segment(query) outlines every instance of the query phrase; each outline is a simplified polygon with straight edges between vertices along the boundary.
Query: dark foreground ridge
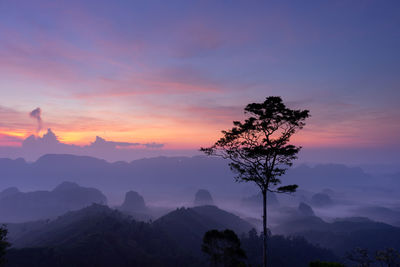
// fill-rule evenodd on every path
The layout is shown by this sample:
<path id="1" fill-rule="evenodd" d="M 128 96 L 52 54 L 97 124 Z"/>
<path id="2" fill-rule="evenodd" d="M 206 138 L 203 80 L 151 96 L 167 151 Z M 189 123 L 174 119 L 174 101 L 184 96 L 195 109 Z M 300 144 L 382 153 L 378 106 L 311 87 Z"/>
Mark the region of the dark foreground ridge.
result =
<path id="1" fill-rule="evenodd" d="M 200 249 L 202 237 L 207 230 L 215 228 L 223 229 L 229 227 L 235 228 L 238 235 L 242 237 L 243 247 L 250 257 L 250 262 L 256 263 L 260 256 L 256 253 L 261 250 L 261 239 L 254 230 L 244 234 L 252 226 L 236 216 L 213 206 L 203 206 L 192 208 L 180 208 L 162 217 L 153 223 L 137 222 L 127 215 L 102 205 L 94 204 L 89 207 L 77 211 L 69 212 L 52 221 L 33 224 L 21 224 L 25 230 L 18 232 L 15 224 L 11 236 L 11 241 L 13 248 L 9 250 L 7 256 L 8 262 L 7 266 L 151 266 L 206 266 L 206 260 Z M 287 238 L 280 236 L 271 236 L 271 245 L 275 255 L 271 257 L 271 266 L 290 266 L 295 260 L 301 266 L 308 266 L 308 263 L 316 258 L 327 260 L 337 260 L 331 251 L 314 246 L 301 238 Z M 291 255 L 290 260 L 282 256 L 287 253 Z M 308 253 L 295 253 L 301 249 Z"/>

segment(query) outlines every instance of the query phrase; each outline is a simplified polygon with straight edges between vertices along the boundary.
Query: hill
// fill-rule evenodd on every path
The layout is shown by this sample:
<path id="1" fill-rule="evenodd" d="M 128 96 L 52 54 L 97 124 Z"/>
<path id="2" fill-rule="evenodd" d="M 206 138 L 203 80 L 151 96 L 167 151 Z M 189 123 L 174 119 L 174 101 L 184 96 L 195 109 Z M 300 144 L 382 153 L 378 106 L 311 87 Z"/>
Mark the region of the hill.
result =
<path id="1" fill-rule="evenodd" d="M 214 206 L 199 206 L 192 208 L 180 208 L 172 212 L 171 212 L 155 221 L 154 224 L 158 226 L 172 237 L 176 238 L 179 245 L 183 248 L 185 248 L 195 255 L 200 253 L 200 247 L 204 233 L 211 229 L 215 229 L 219 230 L 230 229 L 236 232 L 239 236 L 243 233 L 246 233 L 254 227 L 239 217 L 233 214 L 220 209 Z"/>
<path id="2" fill-rule="evenodd" d="M 12 160 L 8 159 L 0 159 L 0 168 L 2 172 L 2 184 L 3 188 L 14 186 L 24 190 L 30 190 L 34 188 L 45 188 L 56 185 L 64 181 L 69 181 L 96 187 L 107 195 L 118 195 L 123 196 L 127 188 L 132 188 L 148 197 L 152 194 L 153 198 L 157 197 L 161 199 L 170 198 L 178 194 L 190 201 L 198 188 L 206 188 L 216 196 L 234 196 L 245 197 L 255 192 L 253 186 L 233 183 L 233 174 L 224 160 L 201 156 L 189 157 L 160 157 L 136 160 L 131 162 L 116 162 L 112 163 L 96 158 L 84 156 L 53 154 L 48 154 L 31 163 L 21 159 Z M 375 188 L 378 183 L 376 179 L 365 173 L 362 169 L 336 164 L 322 164 L 311 167 L 306 165 L 300 165 L 289 170 L 285 177 L 285 183 L 299 184 L 300 188 L 306 188 L 313 191 L 319 191 L 327 187 L 340 191 L 351 188 L 360 192 L 360 183 L 365 187 Z M 400 179 L 392 179 L 393 183 L 388 186 L 386 190 L 393 190 L 400 185 Z M 115 203 L 121 203 L 123 198 L 111 200 Z M 251 192 L 246 189 L 252 188 Z"/>
<path id="3" fill-rule="evenodd" d="M 249 225 L 236 216 L 212 206 L 205 206 L 193 208 L 181 208 L 162 217 L 153 223 L 137 222 L 127 215 L 102 205 L 94 204 L 92 206 L 76 211 L 69 212 L 52 221 L 22 224 L 26 227 L 31 229 L 19 233 L 17 238 L 10 240 L 14 247 L 7 252 L 8 266 L 39 266 L 45 267 L 56 266 L 60 267 L 75 266 L 114 266 L 118 267 L 133 266 L 206 266 L 207 262 L 200 250 L 203 232 L 212 229 L 225 229 L 225 227 L 234 227 L 238 230 L 249 229 Z M 335 256 L 328 250 L 317 247 L 300 238 L 287 238 L 280 236 L 270 236 L 270 244 L 271 261 L 269 266 L 274 267 L 299 266 L 308 266 L 308 262 L 315 259 L 328 260 L 336 260 Z M 262 239 L 253 230 L 246 234 L 241 235 L 244 249 L 249 257 L 248 263 L 258 264 L 262 258 L 261 254 Z"/>
<path id="4" fill-rule="evenodd" d="M 286 221 L 281 222 L 279 226 L 275 229 L 275 233 L 284 233 L 293 236 L 302 236 L 312 243 L 332 250 L 338 255 L 343 256 L 347 252 L 357 247 L 365 248 L 374 251 L 390 247 L 400 250 L 400 228 L 387 224 L 373 221 L 369 219 L 361 217 L 347 218 L 343 218 L 337 219 L 333 222 L 329 223 L 316 216 L 307 216 L 304 213 L 302 216 L 297 215 Z"/>
<path id="5" fill-rule="evenodd" d="M 78 211 L 70 212 L 49 223 L 44 227 L 28 233 L 13 241 L 14 247 L 8 254 L 9 266 L 167 266 L 186 265 L 190 262 L 195 264 L 194 260 L 179 253 L 173 240 L 156 227 L 147 223 L 137 222 L 117 211 L 101 205 L 96 204 Z"/>
<path id="6" fill-rule="evenodd" d="M 107 200 L 106 198 L 98 189 L 82 187 L 74 183 L 68 182 L 63 182 L 51 191 L 21 192 L 15 189 L 7 189 L 1 193 L 0 206 L 1 222 L 22 222 L 29 221 L 52 218 L 71 210 L 76 210 L 90 205 L 94 203 L 106 204 Z"/>

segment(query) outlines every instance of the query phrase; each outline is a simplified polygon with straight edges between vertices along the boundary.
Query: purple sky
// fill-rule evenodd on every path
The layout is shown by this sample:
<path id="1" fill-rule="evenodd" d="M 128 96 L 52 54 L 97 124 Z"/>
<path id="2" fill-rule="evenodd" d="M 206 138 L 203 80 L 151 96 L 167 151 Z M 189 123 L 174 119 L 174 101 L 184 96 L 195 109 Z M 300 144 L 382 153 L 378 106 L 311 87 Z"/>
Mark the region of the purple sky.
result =
<path id="1" fill-rule="evenodd" d="M 49 127 L 57 134 L 59 141 L 70 145 L 87 146 L 98 136 L 112 142 L 148 144 L 160 144 L 156 151 L 143 145 L 154 154 L 172 151 L 194 150 L 210 144 L 220 136 L 220 130 L 230 127 L 232 120 L 243 119 L 243 107 L 250 102 L 261 102 L 268 95 L 280 95 L 290 107 L 310 109 L 312 117 L 295 141 L 311 151 L 352 151 L 357 155 L 367 156 L 372 161 L 376 158 L 390 161 L 400 145 L 400 51 L 400 1 L 392 1 L 217 1 L 36 1 L 2 0 L 0 6 L 0 146 L 18 146 L 32 134 L 42 136 Z M 28 115 L 36 110 L 34 117 Z"/>

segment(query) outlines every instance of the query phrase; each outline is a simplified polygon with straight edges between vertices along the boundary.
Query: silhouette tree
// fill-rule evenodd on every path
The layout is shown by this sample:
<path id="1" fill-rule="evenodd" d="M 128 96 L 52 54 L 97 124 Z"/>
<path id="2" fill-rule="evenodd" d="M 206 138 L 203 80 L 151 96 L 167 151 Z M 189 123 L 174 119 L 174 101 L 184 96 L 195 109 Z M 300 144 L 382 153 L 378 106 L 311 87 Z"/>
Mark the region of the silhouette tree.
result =
<path id="1" fill-rule="evenodd" d="M 343 264 L 334 262 L 328 262 L 318 261 L 314 261 L 309 263 L 309 267 L 346 267 Z"/>
<path id="2" fill-rule="evenodd" d="M 384 267 L 382 266 L 393 267 L 400 266 L 400 252 L 393 248 L 387 248 L 380 250 L 375 251 L 375 255 L 370 255 L 367 249 L 357 247 L 350 251 L 346 253 L 346 258 L 350 261 L 355 263 L 357 267 L 365 267 L 374 266 L 378 265 Z"/>
<path id="3" fill-rule="evenodd" d="M 310 243 L 303 237 L 299 236 L 291 236 L 271 235 L 269 232 L 268 237 L 268 266 L 306 266 L 315 261 L 315 259 L 323 260 L 325 262 L 336 262 L 340 259 L 329 250 Z M 248 266 L 262 266 L 262 255 L 263 239 L 262 235 L 258 235 L 257 230 L 253 229 L 248 232 L 248 235 L 243 235 L 241 238 L 241 244 L 246 253 Z M 340 265 L 336 266 L 334 267 L 340 267 Z"/>
<path id="4" fill-rule="evenodd" d="M 357 267 L 367 267 L 372 266 L 370 265 L 374 263 L 374 259 L 371 258 L 367 249 L 365 249 L 357 247 L 358 248 L 355 248 L 351 251 L 347 253 L 346 258 L 350 261 L 355 262 Z"/>
<path id="5" fill-rule="evenodd" d="M 1 226 L 3 227 L 0 227 L 0 266 L 4 266 L 6 262 L 5 258 L 5 254 L 7 249 L 10 245 L 11 244 L 7 241 L 7 237 L 8 231 L 5 226 Z"/>
<path id="6" fill-rule="evenodd" d="M 233 122 L 234 126 L 231 130 L 222 131 L 224 136 L 217 141 L 214 145 L 208 148 L 201 148 L 202 151 L 211 156 L 218 156 L 230 160 L 230 169 L 236 173 L 235 181 L 254 182 L 259 187 L 263 196 L 263 263 L 265 267 L 267 264 L 267 192 L 274 192 L 281 193 L 294 192 L 298 186 L 294 185 L 278 186 L 282 183 L 279 177 L 286 173 L 287 169 L 297 157 L 300 147 L 289 144 L 290 138 L 294 134 L 305 125 L 305 119 L 309 117 L 309 110 L 294 110 L 287 108 L 280 97 L 270 96 L 262 103 L 256 103 L 248 104 L 245 109 L 245 114 L 248 115 L 244 122 L 236 121 Z"/>
<path id="7" fill-rule="evenodd" d="M 386 266 L 391 267 L 400 266 L 400 252 L 396 250 L 393 248 L 387 248 L 383 250 L 376 251 L 375 258 L 377 262 L 381 263 L 382 266 Z"/>
<path id="8" fill-rule="evenodd" d="M 241 266 L 245 266 L 244 262 L 240 260 L 246 258 L 246 255 L 244 251 L 241 247 L 240 241 L 236 234 L 231 230 L 227 229 L 223 231 L 211 230 L 206 232 L 203 238 L 202 251 L 210 256 L 211 266 L 223 266 L 228 267 Z"/>

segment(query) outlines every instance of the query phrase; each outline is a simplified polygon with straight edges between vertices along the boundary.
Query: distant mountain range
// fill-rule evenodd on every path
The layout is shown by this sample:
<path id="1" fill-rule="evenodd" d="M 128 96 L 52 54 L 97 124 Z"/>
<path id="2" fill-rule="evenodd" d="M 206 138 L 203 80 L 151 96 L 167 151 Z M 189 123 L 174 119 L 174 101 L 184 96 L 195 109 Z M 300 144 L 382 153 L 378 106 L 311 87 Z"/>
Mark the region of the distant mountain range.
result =
<path id="1" fill-rule="evenodd" d="M 50 154 L 41 157 L 33 163 L 29 163 L 22 159 L 11 160 L 7 159 L 0 159 L 0 170 L 2 179 L 0 186 L 4 189 L 8 187 L 16 187 L 25 190 L 53 187 L 64 181 L 76 182 L 86 186 L 96 187 L 106 194 L 112 202 L 122 202 L 122 197 L 128 189 L 134 189 L 146 195 L 161 199 L 170 198 L 177 194 L 192 202 L 194 193 L 200 188 L 206 188 L 219 196 L 238 196 L 242 198 L 257 193 L 257 189 L 252 183 L 234 183 L 234 174 L 229 170 L 228 163 L 221 159 L 202 156 L 188 157 L 161 157 L 137 160 L 130 162 L 117 162 L 111 163 L 107 161 L 85 156 L 64 155 L 58 154 Z M 287 184 L 297 183 L 304 190 L 319 191 L 325 188 L 330 188 L 338 190 L 354 190 L 361 193 L 367 190 L 378 190 L 394 194 L 400 187 L 400 180 L 391 177 L 377 179 L 363 172 L 362 169 L 343 165 L 326 164 L 313 167 L 302 165 L 290 169 L 282 180 Z M 386 178 L 390 180 L 390 186 L 384 187 Z M 117 194 L 121 198 L 114 198 Z"/>
<path id="2" fill-rule="evenodd" d="M 220 191 L 228 186 L 236 192 L 241 191 L 243 187 L 233 182 L 233 176 L 226 163 L 218 159 L 202 157 L 195 157 L 189 158 L 183 157 L 171 158 L 163 157 L 137 160 L 130 163 L 124 162 L 109 163 L 103 160 L 85 156 L 63 155 L 44 155 L 34 163 L 27 163 L 22 159 L 13 160 L 7 159 L 0 159 L 0 170 L 3 178 L 0 185 L 4 188 L 14 186 L 27 190 L 43 188 L 56 185 L 63 181 L 70 181 L 89 186 L 94 186 L 108 195 L 122 195 L 129 189 L 134 189 L 143 193 L 156 195 L 161 197 L 170 196 L 178 192 L 192 200 L 195 192 L 200 188 L 216 189 Z M 122 202 L 119 198 L 117 202 Z"/>
<path id="3" fill-rule="evenodd" d="M 17 188 L 12 187 L 0 192 L 0 222 L 22 222 L 52 218 L 62 214 L 68 211 L 80 209 L 94 203 L 105 204 L 107 203 L 107 199 L 98 189 L 82 187 L 75 183 L 67 182 L 63 182 L 51 191 L 20 192 Z"/>
<path id="4" fill-rule="evenodd" d="M 359 217 L 339 218 L 331 222 L 327 222 L 316 216 L 308 205 L 303 203 L 299 205 L 299 210 L 286 219 L 281 221 L 279 225 L 273 229 L 277 233 L 284 233 L 288 235 L 305 237 L 309 242 L 332 250 L 338 255 L 343 256 L 347 252 L 356 247 L 360 247 L 374 251 L 390 247 L 400 250 L 400 227 L 396 227 L 388 224 L 373 221 L 364 217 Z"/>

